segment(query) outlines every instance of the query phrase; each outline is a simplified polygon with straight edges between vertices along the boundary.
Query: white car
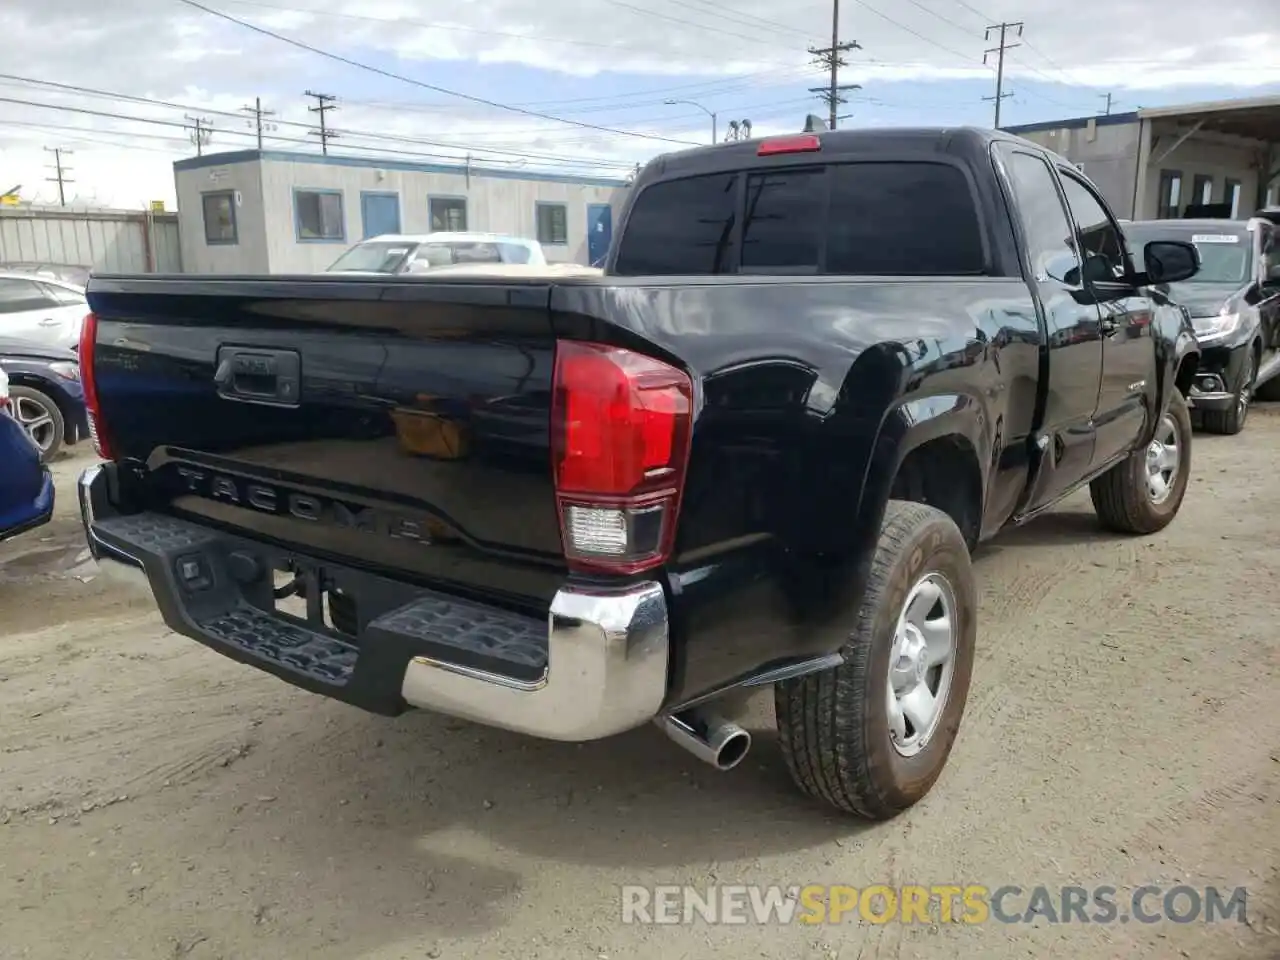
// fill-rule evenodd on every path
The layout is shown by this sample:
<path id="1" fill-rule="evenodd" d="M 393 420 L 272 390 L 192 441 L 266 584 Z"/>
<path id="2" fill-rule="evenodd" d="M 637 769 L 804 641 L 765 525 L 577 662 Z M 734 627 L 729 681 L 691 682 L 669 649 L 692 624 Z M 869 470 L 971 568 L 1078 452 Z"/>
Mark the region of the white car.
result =
<path id="1" fill-rule="evenodd" d="M 72 284 L 48 277 L 0 272 L 0 337 L 15 338 L 72 349 L 78 349 L 80 329 L 88 308 L 84 292 Z"/>
<path id="2" fill-rule="evenodd" d="M 469 232 L 438 232 L 424 235 L 383 235 L 366 240 L 352 247 L 327 268 L 327 272 L 378 274 L 419 274 L 443 267 L 477 264 L 519 264 L 544 267 L 547 261 L 538 241 L 500 234 Z"/>

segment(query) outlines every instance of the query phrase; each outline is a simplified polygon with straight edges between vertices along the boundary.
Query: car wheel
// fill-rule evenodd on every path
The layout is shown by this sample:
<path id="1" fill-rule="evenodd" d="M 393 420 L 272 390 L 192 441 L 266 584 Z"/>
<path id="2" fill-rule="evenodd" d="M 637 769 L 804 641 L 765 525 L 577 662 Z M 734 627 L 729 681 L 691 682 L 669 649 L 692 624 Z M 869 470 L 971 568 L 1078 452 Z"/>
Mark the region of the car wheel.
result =
<path id="1" fill-rule="evenodd" d="M 1182 394 L 1176 390 L 1158 424 L 1153 439 L 1146 447 L 1134 451 L 1124 460 L 1090 483 L 1091 498 L 1097 515 L 1105 527 L 1120 532 L 1138 534 L 1153 534 L 1168 525 L 1176 515 L 1184 498 L 1190 475 L 1192 429 L 1188 406 Z"/>
<path id="2" fill-rule="evenodd" d="M 1240 381 L 1234 392 L 1234 403 L 1226 410 L 1206 410 L 1202 412 L 1202 426 L 1208 432 L 1225 435 L 1235 435 L 1243 430 L 1252 400 L 1257 370 L 1257 362 L 1253 350 L 1249 348 Z"/>
<path id="3" fill-rule="evenodd" d="M 875 820 L 887 819 L 912 806 L 928 793 L 947 762 L 965 708 L 974 658 L 977 602 L 975 581 L 964 537 L 950 517 L 933 507 L 902 501 L 889 502 L 866 589 L 840 666 L 775 685 L 775 709 L 782 753 L 791 776 L 802 791 L 847 812 Z"/>
<path id="4" fill-rule="evenodd" d="M 65 435 L 65 424 L 63 416 L 55 401 L 44 393 L 33 388 L 15 385 L 10 387 L 11 411 L 24 430 L 40 449 L 42 461 L 48 462 L 60 451 Z"/>

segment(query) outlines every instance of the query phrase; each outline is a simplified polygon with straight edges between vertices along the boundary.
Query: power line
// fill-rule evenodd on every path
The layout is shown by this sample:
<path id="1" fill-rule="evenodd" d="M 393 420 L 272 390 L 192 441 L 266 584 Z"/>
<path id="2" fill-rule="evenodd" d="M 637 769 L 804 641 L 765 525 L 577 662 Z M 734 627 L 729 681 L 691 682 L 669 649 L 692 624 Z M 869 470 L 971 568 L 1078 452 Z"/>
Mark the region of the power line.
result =
<path id="1" fill-rule="evenodd" d="M 73 106 L 43 103 L 0 97 L 0 102 L 75 113 L 106 118 L 173 127 L 190 130 L 191 126 L 184 122 L 133 116 Z M 426 153 L 419 151 L 398 150 L 394 148 L 359 145 L 361 150 L 370 153 L 380 153 L 456 163 L 464 158 L 456 156 Z M 484 163 L 523 166 L 524 160 L 507 160 L 487 158 L 480 158 Z M 630 164 L 584 161 L 577 164 L 579 168 L 607 166 L 616 167 Z M 276 135 L 265 138 L 295 144 L 311 144 L 307 139 L 285 137 Z M 226 130 L 221 132 L 235 136 L 253 136 L 249 131 Z M 203 125 L 208 122 L 201 119 L 202 129 L 208 133 L 212 128 Z"/>
<path id="2" fill-rule="evenodd" d="M 1007 31 L 1016 28 L 1017 36 L 1022 37 L 1023 22 L 1001 22 L 1000 24 L 988 26 L 983 39 L 990 40 L 992 31 L 999 31 L 999 45 L 984 52 L 983 61 L 986 65 L 988 56 L 993 53 L 998 54 L 995 96 L 982 98 L 987 101 L 994 101 L 994 128 L 999 129 L 1002 100 L 1013 95 L 1003 91 L 1004 62 L 1006 50 L 1018 47 L 1020 43 L 1007 43 Z"/>
<path id="3" fill-rule="evenodd" d="M 72 151 L 61 148 L 44 148 L 54 155 L 54 164 L 55 176 L 51 178 L 46 178 L 46 182 L 57 182 L 60 206 L 66 206 L 65 195 L 65 184 L 76 182 L 66 178 L 65 174 L 71 171 L 63 166 L 62 160 L 63 154 L 70 155 Z"/>
<path id="4" fill-rule="evenodd" d="M 263 145 L 264 117 L 273 116 L 275 111 L 262 109 L 261 97 L 257 97 L 253 106 L 242 106 L 241 110 L 252 114 L 254 118 L 252 124 L 256 131 L 258 149 L 262 151 Z M 276 130 L 276 124 L 266 124 L 266 129 Z"/>
<path id="5" fill-rule="evenodd" d="M 116 100 L 239 119 L 239 113 L 194 107 L 190 105 L 50 81 L 5 74 L 0 74 L 0 80 L 14 80 L 24 83 L 44 86 L 88 96 L 93 96 Z M 630 163 L 567 157 L 530 152 L 526 150 L 517 151 L 494 148 L 483 148 L 486 153 L 516 155 L 525 160 L 536 160 L 559 164 L 631 167 Z M 462 151 L 472 148 L 454 143 L 397 135 L 351 130 L 347 130 L 345 135 L 394 142 L 404 142 Z M 55 105 L 17 100 L 5 101 L 1 101 L 55 109 L 72 109 Z M 278 124 L 311 130 L 311 124 L 294 121 L 279 120 Z M 146 118 L 122 117 L 128 119 L 150 122 Z M 307 143 L 306 139 L 291 142 Z M 266 139 L 285 139 L 277 136 Z M 108 114 L 102 116 L 118 116 Z"/>
<path id="6" fill-rule="evenodd" d="M 329 130 L 326 125 L 326 113 L 330 110 L 337 109 L 335 96 L 327 94 L 313 92 L 307 89 L 305 96 L 313 98 L 318 102 L 316 106 L 307 108 L 309 112 L 317 113 L 319 117 L 319 130 L 312 130 L 308 131 L 310 135 L 318 135 L 320 140 L 323 155 L 327 155 L 329 140 L 340 136 L 335 132 Z"/>
<path id="7" fill-rule="evenodd" d="M 821 88 L 810 88 L 810 92 L 818 93 L 829 106 L 829 128 L 834 131 L 837 126 L 839 105 L 846 102 L 841 96 L 841 91 L 847 89 L 861 89 L 857 84 L 839 85 L 839 69 L 848 64 L 841 54 L 862 47 L 855 41 L 842 42 L 839 38 L 839 21 L 840 13 L 839 0 L 832 0 L 832 9 L 831 46 L 823 48 L 809 48 L 809 53 L 815 57 L 820 65 L 826 67 L 829 72 L 829 84 L 825 91 Z"/>
<path id="8" fill-rule="evenodd" d="M 446 95 L 511 112 L 613 134 L 674 143 L 684 146 L 697 145 L 692 141 L 683 141 L 618 129 L 560 117 L 517 107 L 421 81 L 348 58 L 283 35 L 206 6 L 196 0 L 177 0 L 187 5 L 250 30 L 326 58 L 359 69 Z"/>
<path id="9" fill-rule="evenodd" d="M 212 124 L 207 118 L 184 115 L 184 118 L 190 122 L 190 127 L 185 127 L 191 131 L 190 136 L 191 141 L 196 147 L 197 156 L 202 156 L 202 147 L 211 141 L 212 131 Z"/>

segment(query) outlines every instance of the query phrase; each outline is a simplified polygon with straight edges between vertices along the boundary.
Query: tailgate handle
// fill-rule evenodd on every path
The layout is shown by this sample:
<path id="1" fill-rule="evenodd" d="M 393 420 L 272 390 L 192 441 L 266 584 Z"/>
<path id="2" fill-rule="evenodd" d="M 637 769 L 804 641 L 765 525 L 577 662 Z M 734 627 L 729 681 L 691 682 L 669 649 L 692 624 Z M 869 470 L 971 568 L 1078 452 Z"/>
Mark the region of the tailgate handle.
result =
<path id="1" fill-rule="evenodd" d="M 297 406 L 300 398 L 300 356 L 297 351 L 223 346 L 219 348 L 214 381 L 219 395 L 226 399 L 282 406 Z"/>

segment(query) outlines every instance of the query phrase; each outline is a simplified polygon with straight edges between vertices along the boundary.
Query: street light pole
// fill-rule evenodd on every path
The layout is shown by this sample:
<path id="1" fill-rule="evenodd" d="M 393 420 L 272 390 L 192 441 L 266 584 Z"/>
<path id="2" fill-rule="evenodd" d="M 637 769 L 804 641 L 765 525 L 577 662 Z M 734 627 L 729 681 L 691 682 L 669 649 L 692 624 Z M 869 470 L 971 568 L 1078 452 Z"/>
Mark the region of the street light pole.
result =
<path id="1" fill-rule="evenodd" d="M 689 100 L 668 99 L 663 102 L 667 105 L 678 105 L 683 104 L 695 107 L 707 114 L 711 118 L 712 130 L 712 144 L 717 144 L 717 114 L 699 103 Z"/>

